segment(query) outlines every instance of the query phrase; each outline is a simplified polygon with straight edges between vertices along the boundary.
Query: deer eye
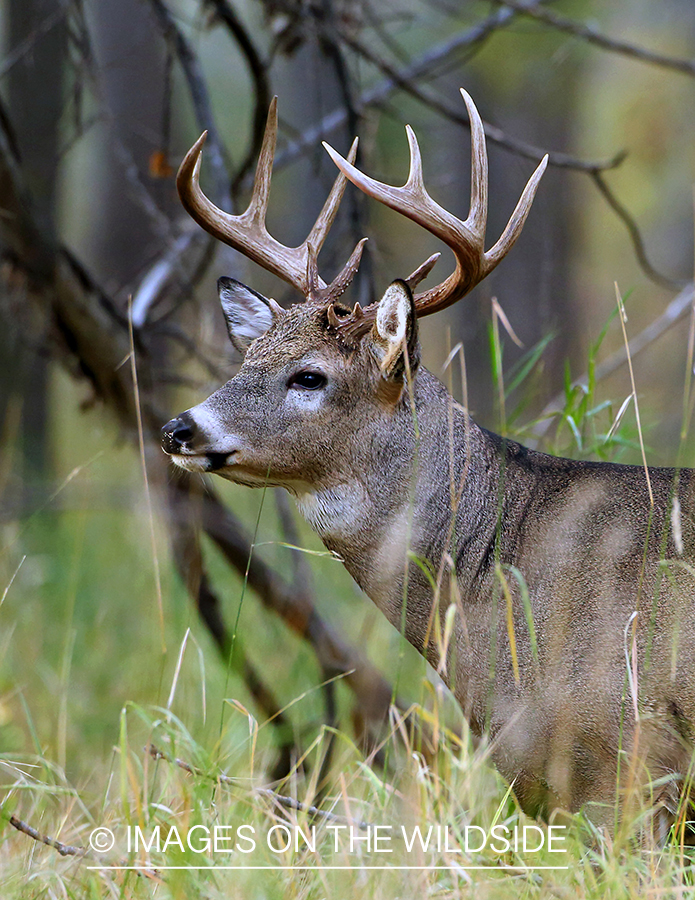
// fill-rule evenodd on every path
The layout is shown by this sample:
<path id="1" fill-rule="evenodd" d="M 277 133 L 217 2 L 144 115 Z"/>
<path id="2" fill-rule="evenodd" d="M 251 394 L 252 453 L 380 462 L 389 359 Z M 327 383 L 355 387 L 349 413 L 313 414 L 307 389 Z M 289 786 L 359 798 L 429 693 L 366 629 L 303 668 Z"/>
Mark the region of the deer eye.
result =
<path id="1" fill-rule="evenodd" d="M 288 388 L 295 388 L 303 390 L 316 390 L 321 388 L 325 385 L 327 380 L 325 376 L 319 373 L 311 371 L 301 371 L 291 376 L 288 382 Z"/>

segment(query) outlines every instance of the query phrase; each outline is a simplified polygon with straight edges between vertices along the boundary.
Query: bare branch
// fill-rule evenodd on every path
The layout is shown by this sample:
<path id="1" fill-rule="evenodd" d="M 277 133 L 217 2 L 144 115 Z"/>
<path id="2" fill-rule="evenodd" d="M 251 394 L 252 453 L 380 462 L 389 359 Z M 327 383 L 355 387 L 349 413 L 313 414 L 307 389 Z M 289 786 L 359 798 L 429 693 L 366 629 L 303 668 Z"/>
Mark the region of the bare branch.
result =
<path id="1" fill-rule="evenodd" d="M 576 22 L 553 11 L 524 3 L 519 0 L 499 0 L 504 6 L 521 14 L 548 25 L 557 30 L 574 35 L 584 41 L 613 53 L 621 54 L 640 61 L 684 74 L 691 77 L 695 76 L 695 61 L 668 56 L 639 46 L 617 38 L 611 38 L 602 34 L 589 24 Z"/>
<path id="2" fill-rule="evenodd" d="M 353 826 L 366 830 L 370 827 L 368 823 L 362 820 L 356 820 L 340 815 L 328 810 L 323 810 L 313 805 L 306 804 L 291 797 L 280 794 L 268 788 L 257 788 L 253 791 L 260 796 L 270 799 L 275 803 L 283 808 L 306 813 L 313 817 L 319 818 L 325 821 L 335 822 Z M 168 762 L 177 766 L 188 773 L 200 777 L 207 777 L 216 782 L 231 787 L 240 787 L 240 781 L 222 772 L 208 773 L 178 757 L 171 757 L 153 744 L 148 744 L 147 751 L 154 759 Z"/>
<path id="3" fill-rule="evenodd" d="M 196 339 L 192 336 L 180 325 L 168 319 L 169 311 L 156 320 L 156 334 L 164 336 L 181 345 L 186 353 L 197 361 L 215 382 L 223 382 L 228 376 L 228 368 L 210 358 L 210 352 L 204 344 L 200 346 Z M 203 389 L 200 380 L 194 379 L 189 382 L 199 390 Z M 132 305 L 135 306 L 135 297 Z"/>
<path id="4" fill-rule="evenodd" d="M 668 278 L 659 272 L 653 267 L 648 259 L 640 231 L 634 219 L 624 206 L 620 203 L 608 186 L 601 172 L 594 171 L 590 173 L 592 179 L 607 202 L 626 227 L 637 259 L 640 266 L 649 279 L 667 289 L 677 289 L 683 287 L 683 282 Z"/>
<path id="5" fill-rule="evenodd" d="M 275 489 L 275 500 L 283 536 L 287 544 L 296 549 L 288 550 L 292 567 L 292 585 L 295 591 L 313 594 L 313 574 L 306 554 L 300 551 L 300 539 L 294 511 L 287 492 L 283 489 Z M 330 766 L 335 737 L 334 733 L 337 723 L 336 684 L 331 672 L 322 667 L 322 682 L 321 686 L 325 705 L 325 713 L 324 724 L 328 727 L 320 773 L 317 783 L 321 783 Z"/>
<path id="6" fill-rule="evenodd" d="M 109 116 L 108 121 L 110 127 L 111 149 L 116 157 L 120 162 L 127 180 L 131 187 L 131 196 L 148 217 L 152 225 L 154 233 L 160 238 L 171 242 L 175 231 L 172 221 L 162 210 L 143 181 L 141 170 L 130 149 L 121 139 L 113 119 Z"/>
<path id="7" fill-rule="evenodd" d="M 249 541 L 229 511 L 222 506 L 214 492 L 210 489 L 201 500 L 202 529 L 213 539 L 230 563 L 243 572 L 248 571 L 248 585 L 254 589 L 262 603 L 281 617 L 289 627 L 309 642 L 315 653 L 323 672 L 331 677 L 342 675 L 358 701 L 360 712 L 368 722 L 375 724 L 385 722 L 392 699 L 392 687 L 375 667 L 342 639 L 321 616 L 309 594 L 286 584 L 257 554 L 253 554 L 249 562 Z"/>
<path id="8" fill-rule="evenodd" d="M 230 636 L 223 619 L 221 604 L 210 583 L 204 563 L 200 540 L 197 509 L 201 501 L 200 492 L 191 478 L 184 474 L 168 484 L 169 513 L 167 522 L 172 548 L 172 557 L 180 576 L 196 606 L 201 618 L 215 641 L 224 664 L 231 665 L 242 677 L 257 706 L 279 734 L 280 757 L 274 768 L 274 777 L 279 778 L 285 777 L 291 769 L 291 761 L 295 747 L 291 725 L 280 704 L 251 661 L 237 639 L 233 655 Z"/>
<path id="9" fill-rule="evenodd" d="M 416 85 L 419 80 L 463 50 L 473 46 L 510 22 L 519 15 L 515 10 L 500 9 L 475 25 L 429 49 L 414 61 L 399 69 L 389 69 L 387 77 L 362 93 L 354 102 L 355 109 L 360 115 L 368 108 L 382 104 L 395 90 L 406 85 Z M 304 131 L 301 136 L 288 142 L 282 151 L 278 152 L 275 159 L 276 171 L 289 164 L 299 157 L 314 150 L 317 143 L 345 125 L 348 117 L 347 111 L 342 108 L 330 113 Z M 606 160 L 591 161 L 579 160 L 564 154 L 556 153 L 550 157 L 554 165 L 588 171 L 601 171 L 618 166 L 624 157 L 622 152 Z M 547 151 L 519 142 L 519 148 L 508 147 L 519 153 L 523 147 L 524 155 L 537 159 Z M 507 140 L 503 133 L 488 125 L 485 130 L 491 141 Z M 460 110 L 455 109 L 455 119 L 467 127 L 467 121 Z M 528 8 L 542 5 L 541 0 Z M 429 94 L 424 102 L 430 105 Z"/>
<path id="10" fill-rule="evenodd" d="M 362 830 L 369 830 L 370 824 L 363 820 L 354 820 L 345 816 L 340 815 L 327 810 L 323 810 L 313 805 L 306 804 L 293 798 L 265 788 L 257 788 L 255 792 L 260 795 L 268 798 L 283 808 L 306 813 L 313 817 L 320 818 L 326 821 L 341 823 L 350 826 L 356 827 Z"/>
<path id="11" fill-rule="evenodd" d="M 672 289 L 682 287 L 682 282 L 671 279 L 656 270 L 648 260 L 642 237 L 636 222 L 608 187 L 602 173 L 616 167 L 625 160 L 626 152 L 620 152 L 611 159 L 601 163 L 581 160 L 567 154 L 548 151 L 548 164 L 561 168 L 566 168 L 586 173 L 591 177 L 608 203 L 626 227 L 639 264 L 646 276 L 659 285 Z M 467 116 L 463 115 L 458 107 L 422 86 L 414 79 L 402 78 L 399 72 L 357 39 L 346 33 L 340 36 L 352 49 L 396 82 L 398 86 L 428 107 L 437 111 L 448 119 L 469 129 L 470 124 Z M 484 129 L 486 138 L 501 147 L 521 156 L 536 160 L 545 153 L 542 149 L 506 135 L 502 130 L 485 122 Z M 523 4 L 513 6 L 520 11 L 531 8 Z"/>
<path id="12" fill-rule="evenodd" d="M 94 391 L 117 416 L 127 432 L 134 436 L 136 416 L 129 367 L 120 364 L 130 353 L 126 324 L 107 295 L 100 290 L 72 254 L 38 229 L 32 214 L 31 200 L 22 184 L 22 173 L 0 122 L 0 205 L 9 215 L 0 217 L 0 237 L 7 256 L 29 283 L 29 289 L 42 304 L 46 320 L 55 322 L 61 350 L 57 355 L 63 362 L 77 360 L 80 372 L 88 377 Z M 322 670 L 332 675 L 348 673 L 347 680 L 358 699 L 359 714 L 372 723 L 385 721 L 391 699 L 391 687 L 381 675 L 338 638 L 318 614 L 310 598 L 286 586 L 281 577 L 255 555 L 252 560 L 249 582 L 267 607 L 281 613 L 295 630 L 305 635 L 318 655 Z M 202 505 L 205 527 L 238 570 L 245 572 L 251 546 L 233 516 L 219 504 L 216 497 L 206 497 Z M 196 568 L 190 544 L 180 560 L 190 557 L 192 571 L 187 575 L 203 618 L 220 646 L 229 646 L 218 603 L 202 577 L 202 566 Z M 155 361 L 148 355 L 146 347 L 141 345 L 142 413 L 154 460 L 165 461 L 158 449 L 159 428 L 165 417 L 157 407 L 158 397 L 153 393 L 150 367 Z M 242 671 L 260 704 L 276 716 L 278 706 L 247 664 Z M 166 482 L 165 469 L 151 466 L 162 487 Z M 192 527 L 196 517 L 186 515 L 187 527 Z M 183 485 L 177 496 L 182 503 Z"/>
<path id="13" fill-rule="evenodd" d="M 44 834 L 38 831 L 27 823 L 11 814 L 8 821 L 14 828 L 30 837 L 34 840 L 44 844 L 53 848 L 62 856 L 73 856 L 82 857 L 90 855 L 88 851 L 82 847 L 65 844 L 50 836 Z"/>
<path id="14" fill-rule="evenodd" d="M 469 118 L 461 112 L 460 108 L 432 91 L 425 88 L 413 77 L 404 77 L 400 71 L 393 67 L 359 40 L 346 33 L 342 33 L 341 40 L 393 81 L 395 85 L 422 103 L 429 109 L 434 110 L 450 120 L 469 129 Z M 549 164 L 556 167 L 590 172 L 615 168 L 625 159 L 625 153 L 621 151 L 609 160 L 601 161 L 586 161 L 564 153 L 555 151 L 548 151 L 508 135 L 499 128 L 484 122 L 485 136 L 493 143 L 511 152 L 528 159 L 537 160 L 547 153 Z"/>
<path id="15" fill-rule="evenodd" d="M 93 860 L 104 865 L 104 868 L 114 868 L 114 863 L 110 861 L 105 861 L 99 856 L 86 848 L 74 845 L 69 845 L 39 831 L 29 824 L 13 815 L 9 815 L 8 821 L 15 829 L 29 837 L 36 842 L 41 843 L 54 849 L 63 857 L 74 857 Z M 135 870 L 138 875 L 151 878 L 159 878 L 159 873 L 155 868 L 147 867 L 137 867 Z M 120 860 L 117 865 L 128 865 L 128 860 Z"/>
<path id="16" fill-rule="evenodd" d="M 628 346 L 629 354 L 633 359 L 673 326 L 690 311 L 693 301 L 693 284 L 691 283 L 684 288 L 669 304 L 664 312 L 630 341 Z M 627 353 L 624 346 L 596 367 L 595 376 L 597 380 L 605 378 L 612 374 L 627 361 Z"/>
<path id="17" fill-rule="evenodd" d="M 169 314 L 182 301 L 191 297 L 194 287 L 203 276 L 215 253 L 216 243 L 206 232 L 194 226 L 183 233 L 154 263 L 141 279 L 133 295 L 132 304 L 132 320 L 135 328 L 141 328 L 150 320 L 152 310 L 160 308 L 166 299 L 165 311 L 159 311 L 159 319 Z"/>
<path id="18" fill-rule="evenodd" d="M 38 42 L 65 18 L 68 4 L 66 2 L 51 13 L 22 41 L 8 53 L 4 57 L 0 65 L 0 78 L 4 77 L 13 67 L 28 55 L 35 51 Z"/>

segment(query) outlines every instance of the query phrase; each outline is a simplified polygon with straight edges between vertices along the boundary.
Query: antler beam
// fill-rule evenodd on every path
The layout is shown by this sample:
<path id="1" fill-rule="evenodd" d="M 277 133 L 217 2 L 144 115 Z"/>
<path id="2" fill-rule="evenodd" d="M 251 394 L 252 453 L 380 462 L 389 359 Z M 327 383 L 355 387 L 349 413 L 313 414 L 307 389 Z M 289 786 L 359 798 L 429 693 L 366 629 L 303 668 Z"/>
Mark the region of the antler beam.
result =
<path id="1" fill-rule="evenodd" d="M 511 248 L 521 232 L 548 160 L 547 154 L 530 178 L 500 239 L 488 250 L 484 250 L 488 203 L 488 162 L 483 124 L 473 101 L 465 89 L 460 89 L 470 117 L 472 154 L 471 173 L 471 204 L 467 219 L 462 221 L 435 202 L 424 187 L 421 156 L 416 136 L 410 126 L 406 126 L 410 152 L 410 171 L 406 184 L 399 188 L 381 183 L 359 171 L 350 160 L 344 158 L 324 142 L 325 148 L 340 171 L 363 192 L 419 224 L 447 244 L 453 250 L 456 260 L 456 270 L 442 283 L 415 296 L 416 311 L 419 316 L 431 314 L 452 304 L 466 294 L 494 269 Z M 420 280 L 420 270 L 416 270 L 408 281 Z M 374 320 L 367 306 L 364 323 Z"/>
<path id="2" fill-rule="evenodd" d="M 219 209 L 203 193 L 199 181 L 202 152 L 207 133 L 203 133 L 186 155 L 177 173 L 177 188 L 184 207 L 194 220 L 216 238 L 231 246 L 294 287 L 310 302 L 326 304 L 336 300 L 347 288 L 357 271 L 366 237 L 358 243 L 339 275 L 329 285 L 319 276 L 317 258 L 335 217 L 347 183 L 344 175 L 340 172 L 321 211 L 306 240 L 296 248 L 286 247 L 270 235 L 265 222 L 269 196 L 277 133 L 277 96 L 271 102 L 262 146 L 257 167 L 252 195 L 248 208 L 243 214 L 236 216 Z M 348 164 L 354 163 L 358 143 L 356 138 L 348 155 Z"/>

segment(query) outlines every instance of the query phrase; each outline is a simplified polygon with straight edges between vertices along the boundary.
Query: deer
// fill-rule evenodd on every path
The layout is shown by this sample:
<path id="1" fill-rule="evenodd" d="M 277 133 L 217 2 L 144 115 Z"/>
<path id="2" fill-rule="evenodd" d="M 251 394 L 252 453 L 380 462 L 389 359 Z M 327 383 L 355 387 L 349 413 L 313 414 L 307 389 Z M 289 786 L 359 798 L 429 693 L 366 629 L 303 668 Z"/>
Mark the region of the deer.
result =
<path id="1" fill-rule="evenodd" d="M 272 101 L 249 206 L 241 216 L 221 211 L 205 196 L 199 182 L 205 132 L 181 162 L 176 184 L 184 208 L 200 226 L 294 288 L 302 299 L 286 308 L 228 276 L 218 279 L 219 296 L 231 343 L 243 358 L 237 374 L 205 400 L 169 421 L 162 430 L 162 447 L 175 465 L 190 472 L 213 473 L 248 487 L 280 486 L 292 495 L 301 514 L 383 614 L 446 678 L 474 736 L 488 742 L 489 754 L 525 813 L 540 820 L 582 812 L 597 826 L 611 829 L 637 810 L 648 809 L 662 839 L 673 824 L 689 818 L 695 719 L 695 477 L 692 471 L 557 458 L 481 428 L 421 361 L 417 321 L 460 300 L 501 262 L 521 233 L 547 162 L 546 155 L 529 180 L 499 240 L 487 251 L 488 163 L 484 126 L 471 97 L 461 88 L 471 127 L 471 208 L 464 222 L 435 202 L 425 188 L 419 144 L 409 125 L 410 172 L 402 188 L 378 182 L 355 167 L 357 140 L 346 158 L 323 143 L 339 172 L 324 206 L 304 243 L 292 249 L 269 235 L 265 224 L 277 130 L 277 98 Z M 440 255 L 436 253 L 404 279 L 392 280 L 377 303 L 351 306 L 342 299 L 360 264 L 363 238 L 330 284 L 319 275 L 317 259 L 348 182 L 434 235 L 453 251 L 456 269 L 438 285 L 416 292 Z M 448 646 L 432 637 L 442 633 L 447 615 L 454 616 Z"/>

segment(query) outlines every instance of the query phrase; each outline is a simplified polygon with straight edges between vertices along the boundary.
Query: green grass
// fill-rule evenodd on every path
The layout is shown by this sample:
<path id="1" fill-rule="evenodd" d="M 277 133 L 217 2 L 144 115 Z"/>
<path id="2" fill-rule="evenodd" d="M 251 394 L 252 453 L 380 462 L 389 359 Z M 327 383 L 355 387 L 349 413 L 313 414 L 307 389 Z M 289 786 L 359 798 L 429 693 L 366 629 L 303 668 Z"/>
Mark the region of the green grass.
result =
<path id="1" fill-rule="evenodd" d="M 662 850 L 637 849 L 628 837 L 596 834 L 580 816 L 568 822 L 563 853 L 465 849 L 466 828 L 532 826 L 481 748 L 474 749 L 451 697 L 433 684 L 422 661 L 355 590 L 344 568 L 326 556 L 310 556 L 319 609 L 350 640 L 365 647 L 384 672 L 403 671 L 399 692 L 413 705 L 405 722 L 395 714 L 383 738 L 390 763 L 386 771 L 370 764 L 355 743 L 349 720 L 350 694 L 340 682 L 337 687 L 340 720 L 325 792 L 319 799 L 316 780 L 330 734 L 322 723 L 323 703 L 315 659 L 304 643 L 246 593 L 240 579 L 206 546 L 207 560 L 229 624 L 238 616 L 244 647 L 287 709 L 305 756 L 280 793 L 381 829 L 383 851 L 350 851 L 349 831 L 340 832 L 337 849 L 331 820 L 284 808 L 262 790 L 275 759 L 276 739 L 272 725 L 259 720 L 243 683 L 226 669 L 173 571 L 163 534 L 156 534 L 162 577 L 164 625 L 160 622 L 147 514 L 137 457 L 94 413 L 78 415 L 75 389 L 63 374 L 55 373 L 55 393 L 63 398 L 53 422 L 57 492 L 29 516 L 2 524 L 0 637 L 0 879 L 3 900 L 32 897 L 104 898 L 443 897 L 680 897 L 695 877 L 689 856 L 675 841 Z M 590 377 L 586 390 L 574 387 L 568 373 L 564 404 L 545 437 L 548 449 L 567 455 L 640 461 L 631 409 L 612 430 L 623 399 L 609 401 Z M 510 435 L 525 440 L 534 424 L 524 418 L 542 363 L 544 346 L 532 350 L 513 372 L 503 371 L 500 336 L 492 334 L 492 358 L 506 409 L 499 411 Z M 281 546 L 271 493 L 259 513 L 262 492 L 216 484 L 251 530 L 258 518 L 258 551 L 281 569 L 289 568 L 289 551 Z M 102 859 L 108 864 L 147 864 L 158 872 L 91 870 L 94 860 L 64 856 L 11 827 L 11 814 L 65 844 L 87 847 L 94 827 L 112 829 L 117 843 Z M 254 853 L 198 853 L 173 841 L 218 825 L 254 835 Z M 271 852 L 266 842 L 269 829 L 280 824 L 317 831 L 315 851 L 301 844 L 287 852 Z M 413 827 L 449 829 L 449 846 L 427 851 L 407 850 L 400 829 L 411 838 Z M 159 827 L 161 849 L 129 854 L 126 835 L 138 825 L 148 837 Z M 192 869 L 212 865 L 305 866 L 309 869 Z M 418 721 L 434 735 L 434 750 L 419 734 Z M 301 541 L 312 550 L 322 548 L 305 529 Z M 154 743 L 167 758 L 154 759 L 146 747 Z M 394 868 L 403 865 L 440 867 L 422 870 Z M 590 374 L 601 342 L 591 349 Z"/>

